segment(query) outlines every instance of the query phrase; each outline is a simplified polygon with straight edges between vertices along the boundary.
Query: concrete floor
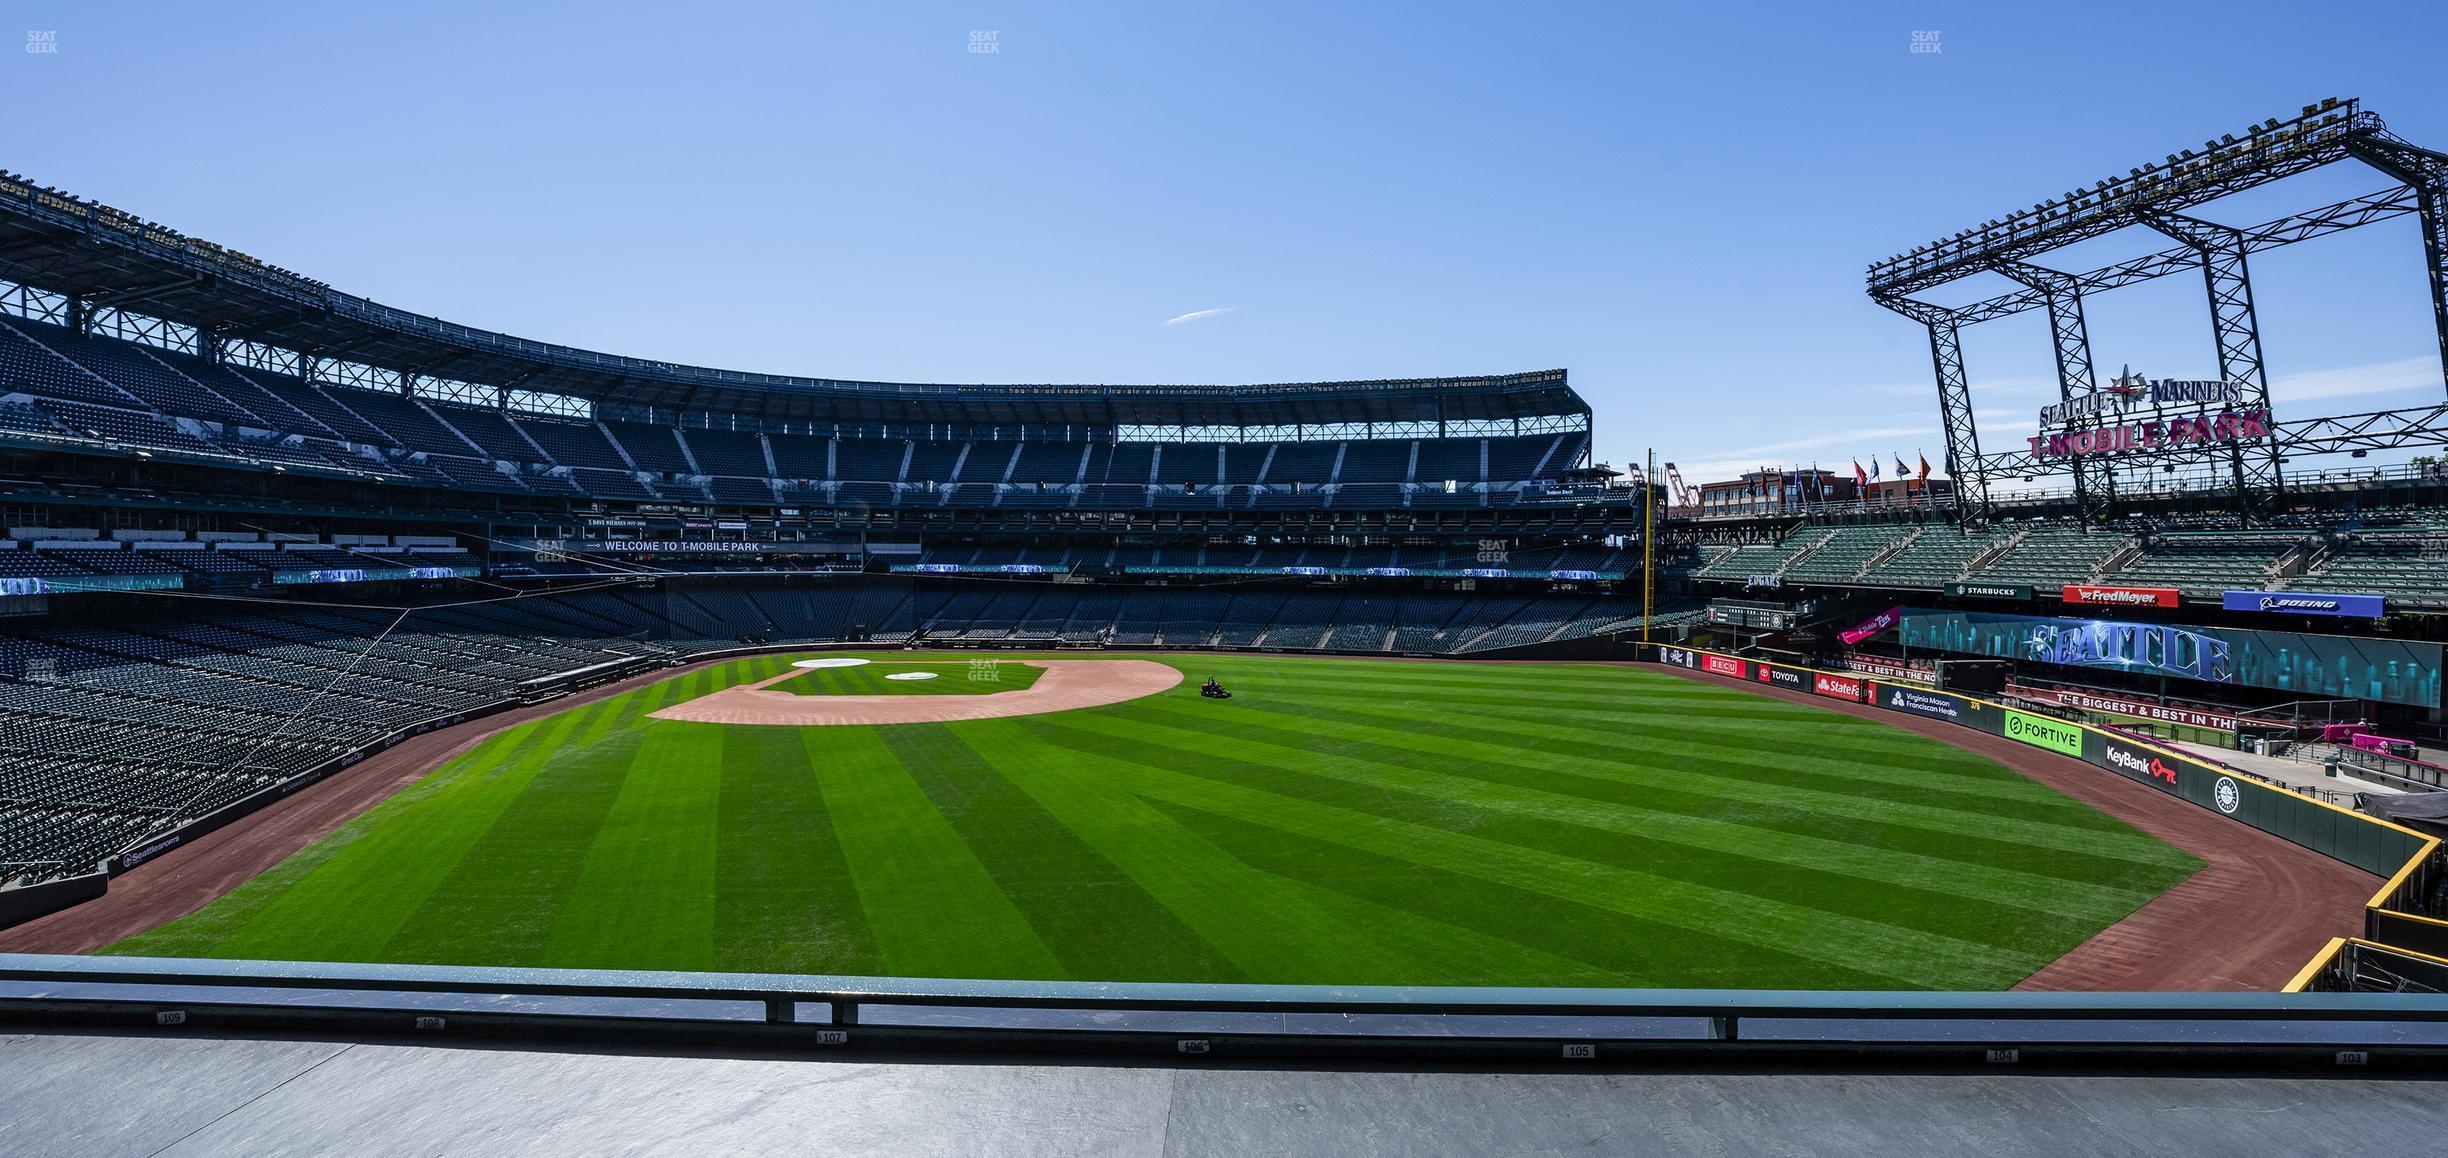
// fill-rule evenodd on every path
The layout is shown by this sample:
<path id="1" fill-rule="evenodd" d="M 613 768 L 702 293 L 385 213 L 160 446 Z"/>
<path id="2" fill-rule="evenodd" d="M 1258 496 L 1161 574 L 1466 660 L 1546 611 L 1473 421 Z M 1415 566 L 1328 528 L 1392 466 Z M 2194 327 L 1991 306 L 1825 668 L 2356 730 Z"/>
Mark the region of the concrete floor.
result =
<path id="1" fill-rule="evenodd" d="M 2322 764 L 2283 757 L 2264 757 L 2251 752 L 2186 742 L 2175 742 L 2171 746 L 2250 772 L 2271 778 L 2291 787 L 2312 787 L 2340 793 L 2370 792 L 2388 795 L 2400 794 L 2401 789 L 2343 774 L 2336 777 L 2327 777 Z"/>
<path id="2" fill-rule="evenodd" d="M 2434 1082 L 2309 1078 L 1969 1075 L 1433 1073 L 936 1063 L 680 1056 L 340 1041 L 49 1033 L 0 1035 L 0 1154 L 106 1156 L 488 1154 L 1293 1155 L 1805 1154 L 1895 1156 L 2358 1154 L 2434 1153 L 2448 1132 L 2448 1092 Z"/>

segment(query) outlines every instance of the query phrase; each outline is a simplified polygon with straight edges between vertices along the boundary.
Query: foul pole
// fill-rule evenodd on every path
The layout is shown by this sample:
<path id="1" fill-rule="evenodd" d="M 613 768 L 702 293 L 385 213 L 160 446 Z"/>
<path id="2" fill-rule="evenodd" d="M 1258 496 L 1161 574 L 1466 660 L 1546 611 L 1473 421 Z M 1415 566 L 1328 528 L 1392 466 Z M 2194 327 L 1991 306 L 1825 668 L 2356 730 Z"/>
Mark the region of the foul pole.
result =
<path id="1" fill-rule="evenodd" d="M 1643 474 L 1642 495 L 1644 506 L 1643 539 L 1643 611 L 1640 642 L 1644 645 L 1649 643 L 1650 622 L 1654 612 L 1654 548 L 1655 492 L 1650 481 L 1655 477 L 1656 459 L 1654 448 L 1647 450 L 1647 466 Z"/>

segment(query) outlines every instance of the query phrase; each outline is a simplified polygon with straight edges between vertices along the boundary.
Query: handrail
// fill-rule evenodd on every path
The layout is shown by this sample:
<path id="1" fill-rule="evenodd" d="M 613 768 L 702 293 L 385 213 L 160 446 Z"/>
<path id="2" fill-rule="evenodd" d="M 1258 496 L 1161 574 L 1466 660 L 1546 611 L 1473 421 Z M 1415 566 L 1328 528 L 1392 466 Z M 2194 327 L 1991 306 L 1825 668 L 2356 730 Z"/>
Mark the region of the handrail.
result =
<path id="1" fill-rule="evenodd" d="M 2177 1019 L 2220 1020 L 2284 1014 L 2343 1020 L 2448 1020 L 2448 993 L 2410 1002 L 2376 1000 L 2368 995 L 2182 991 L 2164 992 L 1668 989 L 1581 987 L 1315 985 L 877 977 L 844 975 L 512 967 L 0 953 L 0 981 L 120 985 L 173 984 L 214 988 L 340 990 L 405 994 L 453 993 L 563 997 L 789 1001 L 874 1006 L 903 1005 L 1101 1010 L 1180 1010 L 1296 1012 L 1517 1013 L 1556 1016 L 1750 1016 L 1937 1019 L 2045 1014 L 2086 1020 L 2131 1018 L 2138 1009 Z"/>

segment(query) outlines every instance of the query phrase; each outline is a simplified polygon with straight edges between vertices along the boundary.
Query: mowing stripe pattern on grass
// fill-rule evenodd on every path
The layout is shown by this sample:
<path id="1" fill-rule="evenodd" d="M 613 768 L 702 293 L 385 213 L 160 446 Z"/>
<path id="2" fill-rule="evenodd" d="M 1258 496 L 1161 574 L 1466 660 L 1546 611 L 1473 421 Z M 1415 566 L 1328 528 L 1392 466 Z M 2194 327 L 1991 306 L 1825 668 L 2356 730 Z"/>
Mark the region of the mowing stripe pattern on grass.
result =
<path id="1" fill-rule="evenodd" d="M 160 955 L 1082 980 L 1826 988 L 2005 989 L 2191 874 L 2200 862 L 1990 761 L 1878 722 L 1635 669 L 1576 665 L 1462 665 L 1249 656 L 1201 657 L 1196 667 L 1235 688 L 1232 701 L 1201 700 L 1193 682 L 1128 703 L 1037 716 L 873 727 L 777 728 L 649 719 L 648 712 L 791 670 L 778 655 L 736 660 L 507 730 L 207 908 L 106 950 Z M 828 679 L 900 668 L 808 670 Z"/>

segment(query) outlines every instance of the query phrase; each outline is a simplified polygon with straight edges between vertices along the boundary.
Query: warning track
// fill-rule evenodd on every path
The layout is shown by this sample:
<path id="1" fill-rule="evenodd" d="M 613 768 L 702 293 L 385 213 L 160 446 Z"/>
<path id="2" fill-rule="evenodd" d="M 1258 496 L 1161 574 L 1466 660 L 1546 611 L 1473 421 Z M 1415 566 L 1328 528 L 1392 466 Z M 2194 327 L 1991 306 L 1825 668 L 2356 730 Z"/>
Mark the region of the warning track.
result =
<path id="1" fill-rule="evenodd" d="M 1982 755 L 2203 860 L 2206 867 L 2014 986 L 2019 990 L 2140 991 L 2193 990 L 2268 991 L 2280 989 L 2334 937 L 2361 935 L 2361 910 L 2381 879 L 2303 847 L 2087 764 L 1952 724 L 1767 686 L 1749 686 L 1753 693 L 1873 719 Z M 1723 687 L 1727 680 L 1657 664 L 1650 669 Z"/>

